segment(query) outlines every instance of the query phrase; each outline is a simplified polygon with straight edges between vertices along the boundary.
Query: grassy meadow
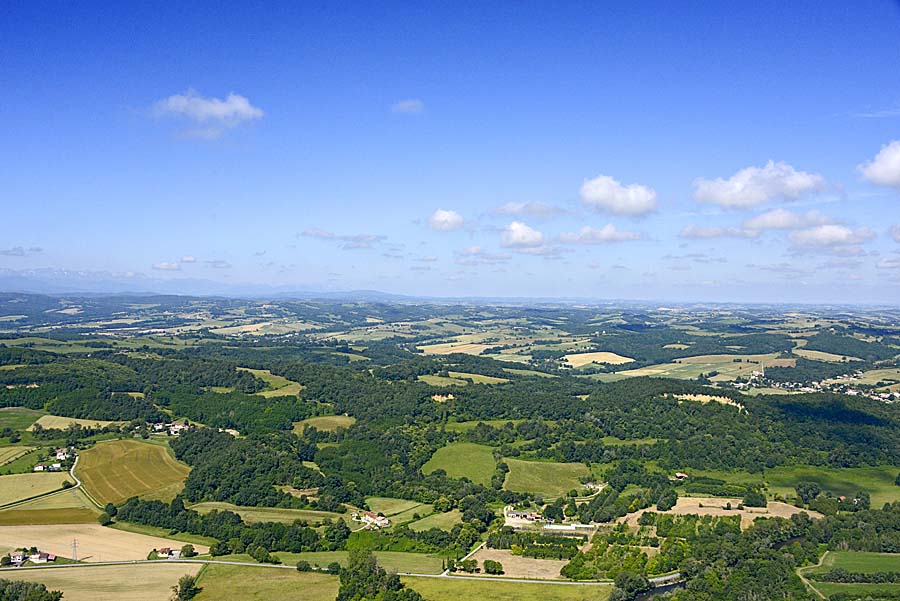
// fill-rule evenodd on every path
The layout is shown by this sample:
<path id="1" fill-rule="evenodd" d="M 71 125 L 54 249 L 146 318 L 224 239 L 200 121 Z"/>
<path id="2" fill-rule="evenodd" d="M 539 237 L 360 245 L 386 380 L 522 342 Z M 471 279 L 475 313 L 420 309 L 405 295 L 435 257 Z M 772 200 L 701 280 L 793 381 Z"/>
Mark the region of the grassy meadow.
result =
<path id="1" fill-rule="evenodd" d="M 590 475 L 590 471 L 583 463 L 562 463 L 535 461 L 527 461 L 511 458 L 504 459 L 510 469 L 503 487 L 509 490 L 519 492 L 532 492 L 548 498 L 553 498 L 561 496 L 573 489 L 581 490 L 582 486 L 579 477 Z"/>
<path id="2" fill-rule="evenodd" d="M 348 428 L 357 422 L 354 417 L 342 415 L 333 415 L 331 416 L 321 416 L 309 418 L 295 423 L 293 428 L 294 432 L 301 434 L 307 426 L 315 427 L 317 430 L 333 432 L 340 428 Z"/>
<path id="3" fill-rule="evenodd" d="M 473 482 L 485 485 L 489 484 L 496 467 L 492 448 L 484 445 L 464 442 L 455 442 L 437 450 L 429 461 L 425 463 L 422 469 L 423 473 L 428 474 L 438 469 L 444 469 L 449 477 L 467 477 Z"/>
<path id="4" fill-rule="evenodd" d="M 207 565 L 199 578 L 200 594 L 195 597 L 195 601 L 243 601 L 276 599 L 280 601 L 333 601 L 337 595 L 339 584 L 337 576 L 318 573 L 302 573 L 292 570 L 241 566 Z"/>
<path id="5" fill-rule="evenodd" d="M 349 514 L 342 514 L 330 512 L 307 510 L 261 507 L 244 507 L 225 502 L 218 502 L 210 501 L 193 505 L 189 508 L 203 514 L 207 514 L 214 510 L 223 511 L 229 511 L 239 514 L 244 521 L 249 523 L 262 522 L 277 522 L 289 524 L 297 520 L 307 521 L 311 523 L 319 522 L 324 519 L 339 520 L 337 519 L 350 520 Z"/>
<path id="6" fill-rule="evenodd" d="M 467 579 L 402 577 L 402 582 L 419 593 L 429 601 L 605 601 L 612 592 L 612 586 L 582 585 L 564 585 L 535 582 L 506 582 L 495 580 L 481 582 Z"/>

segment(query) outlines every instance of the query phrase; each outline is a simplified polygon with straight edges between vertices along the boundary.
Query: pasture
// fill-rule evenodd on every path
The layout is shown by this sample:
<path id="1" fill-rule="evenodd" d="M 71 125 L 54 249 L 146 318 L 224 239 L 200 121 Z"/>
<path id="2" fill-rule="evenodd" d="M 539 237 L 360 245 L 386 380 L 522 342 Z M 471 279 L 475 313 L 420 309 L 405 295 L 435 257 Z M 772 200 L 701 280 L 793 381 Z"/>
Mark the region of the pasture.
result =
<path id="1" fill-rule="evenodd" d="M 457 478 L 466 477 L 473 482 L 484 485 L 488 485 L 496 467 L 492 448 L 484 445 L 464 442 L 455 442 L 437 450 L 431 458 L 422 467 L 422 473 L 429 474 L 439 469 L 443 469 L 448 476 Z"/>
<path id="2" fill-rule="evenodd" d="M 379 497 L 367 497 L 366 502 L 372 512 L 382 514 L 389 517 L 412 511 L 424 505 L 425 504 L 415 501 L 395 498 Z"/>
<path id="3" fill-rule="evenodd" d="M 301 573 L 294 570 L 276 569 L 261 567 L 209 565 L 204 570 L 199 580 L 201 591 L 194 599 L 198 601 L 247 601 L 265 599 L 276 599 L 280 601 L 333 601 L 337 595 L 339 584 L 337 576 L 320 573 Z M 166 597 L 158 597 L 162 601 Z"/>
<path id="4" fill-rule="evenodd" d="M 426 574 L 439 574 L 442 570 L 442 561 L 441 557 L 420 553 L 388 551 L 374 551 L 373 553 L 381 566 L 390 571 Z M 326 551 L 291 553 L 279 551 L 272 553 L 287 565 L 294 565 L 300 560 L 308 561 L 312 566 L 326 567 L 329 563 L 337 562 L 343 565 L 347 563 L 348 551 Z M 235 554 L 215 558 L 224 561 L 241 562 L 254 561 L 248 554 Z"/>
<path id="5" fill-rule="evenodd" d="M 791 497 L 796 496 L 794 488 L 798 482 L 815 482 L 825 491 L 831 492 L 835 495 L 851 496 L 860 490 L 869 493 L 871 500 L 871 506 L 880 508 L 884 503 L 900 500 L 900 488 L 894 482 L 900 468 L 890 466 L 847 468 L 832 468 L 816 466 L 782 466 L 766 470 L 765 479 L 769 486 L 770 493 Z"/>
<path id="6" fill-rule="evenodd" d="M 409 524 L 409 528 L 414 531 L 424 531 L 433 528 L 437 528 L 442 530 L 449 531 L 457 524 L 462 522 L 462 517 L 459 510 L 455 509 L 445 513 L 438 512 Z"/>
<path id="7" fill-rule="evenodd" d="M 483 420 L 459 422 L 448 422 L 444 425 L 447 432 L 466 432 L 476 427 L 480 422 L 492 427 L 502 427 L 507 423 L 512 423 L 515 425 L 526 420 L 518 419 L 511 420 L 506 419 L 502 420 Z"/>
<path id="8" fill-rule="evenodd" d="M 339 519 L 350 520 L 349 514 L 343 514 L 321 511 L 260 507 L 244 507 L 225 502 L 201 502 L 189 508 L 203 514 L 207 514 L 214 510 L 223 511 L 229 511 L 239 514 L 244 521 L 249 523 L 262 522 L 277 522 L 289 524 L 298 519 L 312 523 L 320 522 L 325 519 L 337 520 Z"/>
<path id="9" fill-rule="evenodd" d="M 27 525 L 81 523 L 96 523 L 99 512 L 80 488 L 70 488 L 17 505 L 13 508 L 0 511 L 0 525 Z"/>
<path id="10" fill-rule="evenodd" d="M 22 446 L 13 446 L 9 447 L 0 447 L 0 467 L 13 461 L 34 450 L 36 447 Z"/>
<path id="11" fill-rule="evenodd" d="M 840 568 L 857 573 L 894 572 L 900 571 L 900 554 L 893 554 L 847 551 L 827 551 L 823 557 L 820 565 L 800 569 L 800 574 L 809 579 L 816 574 L 820 574 L 836 568 Z M 841 592 L 857 594 L 863 596 L 868 593 L 877 592 L 889 592 L 900 593 L 900 584 L 843 584 L 822 582 L 811 580 L 810 585 L 823 594 L 830 595 Z"/>
<path id="12" fill-rule="evenodd" d="M 476 384 L 499 384 L 508 382 L 509 380 L 505 378 L 464 372 L 449 371 L 448 374 L 452 378 L 464 381 L 469 380 Z"/>
<path id="13" fill-rule="evenodd" d="M 112 425 L 121 425 L 127 422 L 110 421 L 104 420 L 90 420 L 50 415 L 43 415 L 26 430 L 33 431 L 34 427 L 38 425 L 45 429 L 59 429 L 63 430 L 69 427 L 70 424 L 77 424 L 83 427 L 101 428 Z"/>
<path id="14" fill-rule="evenodd" d="M 582 367 L 593 363 L 618 365 L 633 362 L 633 358 L 626 357 L 610 352 L 593 352 L 569 354 L 563 357 L 564 361 L 575 368 Z"/>
<path id="15" fill-rule="evenodd" d="M 108 502 L 119 503 L 133 496 L 169 501 L 182 490 L 185 479 L 190 471 L 189 467 L 175 460 L 164 446 L 131 440 L 114 440 L 100 443 L 81 453 L 76 473 L 82 481 L 88 493 L 102 505 Z"/>
<path id="16" fill-rule="evenodd" d="M 0 506 L 6 505 L 61 489 L 64 481 L 71 480 L 71 476 L 66 472 L 42 472 L 38 473 L 17 474 L 0 476 Z"/>
<path id="17" fill-rule="evenodd" d="M 42 414 L 41 412 L 21 407 L 6 407 L 0 409 L 0 429 L 9 428 L 16 430 L 25 430 L 35 422 Z"/>
<path id="18" fill-rule="evenodd" d="M 564 495 L 572 489 L 580 490 L 583 486 L 578 478 L 590 475 L 590 470 L 583 463 L 564 463 L 533 461 L 527 461 L 511 458 L 503 458 L 510 470 L 506 477 L 504 488 L 511 491 L 520 492 L 530 492 L 541 495 L 547 498 L 555 498 Z"/>
<path id="19" fill-rule="evenodd" d="M 239 367 L 239 370 L 248 372 L 265 382 L 267 386 L 265 390 L 255 393 L 266 398 L 271 398 L 281 396 L 297 396 L 304 388 L 302 384 L 287 379 L 282 376 L 273 374 L 268 370 L 255 369 Z"/>
<path id="20" fill-rule="evenodd" d="M 169 547 L 179 548 L 184 544 L 174 539 L 143 535 L 105 527 L 94 524 L 27 525 L 7 526 L 0 528 L 0 549 L 12 549 L 24 546 L 37 546 L 43 551 L 65 557 L 72 557 L 72 539 L 78 539 L 78 560 L 83 561 L 126 561 L 146 559 L 149 552 L 154 548 Z M 194 545 L 199 553 L 208 553 L 208 546 Z"/>
<path id="21" fill-rule="evenodd" d="M 429 374 L 417 376 L 417 380 L 432 386 L 442 387 L 453 386 L 465 386 L 469 383 L 467 381 L 449 377 Z"/>
<path id="22" fill-rule="evenodd" d="M 164 601 L 170 597 L 171 589 L 182 575 L 189 574 L 195 575 L 201 570 L 201 564 L 167 564 L 162 563 L 154 564 L 85 566 L 57 569 L 43 569 L 17 570 L 14 579 L 42 583 L 50 590 L 58 590 L 64 592 L 64 601 Z"/>
<path id="23" fill-rule="evenodd" d="M 299 436 L 307 426 L 315 427 L 317 430 L 324 431 L 333 432 L 340 428 L 348 428 L 356 423 L 356 418 L 344 415 L 333 415 L 329 416 L 321 416 L 309 418 L 295 423 L 293 429 Z"/>
<path id="24" fill-rule="evenodd" d="M 507 582 L 497 579 L 481 581 L 467 579 L 402 577 L 401 581 L 430 601 L 606 601 L 612 592 L 613 586 L 576 584 L 568 585 L 536 582 Z"/>

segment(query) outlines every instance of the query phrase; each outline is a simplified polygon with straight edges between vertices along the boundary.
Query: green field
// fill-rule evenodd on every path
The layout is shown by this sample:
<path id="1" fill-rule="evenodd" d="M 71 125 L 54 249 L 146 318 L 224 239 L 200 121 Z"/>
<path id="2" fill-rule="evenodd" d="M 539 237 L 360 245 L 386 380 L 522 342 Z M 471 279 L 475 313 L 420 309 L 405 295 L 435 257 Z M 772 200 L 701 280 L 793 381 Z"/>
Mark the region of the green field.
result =
<path id="1" fill-rule="evenodd" d="M 291 523 L 298 519 L 312 523 L 319 522 L 325 519 L 336 520 L 340 519 L 349 520 L 349 514 L 341 514 L 329 512 L 306 510 L 259 507 L 243 507 L 224 502 L 201 502 L 189 508 L 203 514 L 209 513 L 214 510 L 223 511 L 231 511 L 240 515 L 243 520 L 249 523 L 260 522 L 270 522 Z"/>
<path id="2" fill-rule="evenodd" d="M 331 432 L 335 431 L 339 428 L 348 428 L 357 422 L 354 417 L 343 415 L 333 415 L 331 416 L 320 416 L 310 418 L 294 423 L 293 431 L 299 435 L 301 435 L 304 429 L 308 426 L 314 427 L 318 430 Z"/>
<path id="3" fill-rule="evenodd" d="M 858 573 L 895 572 L 900 571 L 900 554 L 892 554 L 846 551 L 829 551 L 823 557 L 821 565 L 802 569 L 801 574 L 809 578 L 813 575 L 823 573 L 835 568 L 841 568 Z M 819 582 L 811 579 L 810 584 L 824 595 L 830 595 L 840 592 L 859 594 L 862 598 L 866 593 L 877 592 L 891 592 L 900 593 L 900 584 L 848 584 Z"/>
<path id="4" fill-rule="evenodd" d="M 23 446 L 10 446 L 8 447 L 0 447 L 0 466 L 3 466 L 14 461 L 30 452 L 35 450 L 35 447 Z"/>
<path id="5" fill-rule="evenodd" d="M 31 473 L 0 476 L 0 506 L 27 499 L 61 489 L 64 482 L 72 480 L 68 472 L 43 472 L 41 473 Z"/>
<path id="6" fill-rule="evenodd" d="M 604 601 L 608 599 L 613 587 L 593 585 L 567 585 L 540 583 L 506 582 L 495 580 L 480 582 L 468 579 L 403 577 L 402 582 L 422 595 L 427 601 Z"/>
<path id="7" fill-rule="evenodd" d="M 268 370 L 245 368 L 242 367 L 238 370 L 249 372 L 266 383 L 267 387 L 262 391 L 256 394 L 268 398 L 280 396 L 297 396 L 304 388 L 301 384 L 287 379 L 282 376 L 273 374 Z"/>
<path id="8" fill-rule="evenodd" d="M 339 585 L 337 576 L 318 573 L 303 573 L 290 570 L 239 566 L 209 565 L 203 570 L 199 582 L 202 591 L 194 599 L 198 601 L 250 601 L 276 599 L 280 601 L 333 601 L 337 595 Z"/>
<path id="9" fill-rule="evenodd" d="M 770 492 L 780 494 L 787 497 L 796 496 L 794 488 L 798 482 L 807 481 L 817 483 L 824 490 L 837 495 L 851 496 L 860 491 L 868 492 L 871 497 L 871 507 L 880 508 L 884 503 L 900 500 L 900 488 L 894 482 L 900 468 L 888 466 L 852 468 L 832 468 L 813 466 L 785 466 L 766 470 L 765 476 Z"/>
<path id="10" fill-rule="evenodd" d="M 601 441 L 604 445 L 611 446 L 643 445 L 651 445 L 656 443 L 659 439 L 653 438 L 627 439 L 621 439 L 611 436 L 606 436 L 601 439 Z"/>
<path id="11" fill-rule="evenodd" d="M 96 523 L 100 512 L 91 502 L 80 488 L 71 488 L 63 491 L 38 498 L 18 505 L 11 509 L 0 511 L 0 525 L 28 525 L 51 524 L 80 523 Z"/>
<path id="12" fill-rule="evenodd" d="M 116 522 L 107 527 L 117 530 L 155 537 L 169 539 L 197 545 L 210 546 L 218 540 L 211 537 L 180 532 L 172 534 L 170 529 L 127 522 Z"/>
<path id="13" fill-rule="evenodd" d="M 559 377 L 555 375 L 532 370 L 525 369 L 507 368 L 503 368 L 503 371 L 514 375 L 525 376 L 529 376 L 547 378 L 552 378 Z"/>
<path id="14" fill-rule="evenodd" d="M 507 423 L 512 423 L 515 425 L 526 420 L 517 419 L 519 420 L 483 420 L 459 422 L 448 422 L 444 425 L 447 432 L 466 432 L 476 427 L 479 423 L 483 423 L 489 426 L 497 428 L 502 427 Z"/>
<path id="15" fill-rule="evenodd" d="M 448 373 L 450 377 L 462 380 L 469 379 L 478 384 L 496 384 L 505 383 L 510 381 L 506 378 L 482 375 L 473 373 L 449 371 Z"/>
<path id="16" fill-rule="evenodd" d="M 434 528 L 449 531 L 457 524 L 462 522 L 462 517 L 460 511 L 455 509 L 445 513 L 438 512 L 410 524 L 409 528 L 414 531 L 422 531 Z"/>
<path id="17" fill-rule="evenodd" d="M 380 565 L 389 571 L 426 574 L 439 574 L 442 570 L 442 558 L 422 553 L 415 553 L 384 551 L 375 551 L 374 553 Z M 348 551 L 321 551 L 319 552 L 306 552 L 298 553 L 278 552 L 272 553 L 286 565 L 294 565 L 300 560 L 309 561 L 313 566 L 326 567 L 329 563 L 337 562 L 343 565 L 347 562 Z M 236 554 L 218 557 L 217 560 L 239 562 L 254 561 L 248 554 Z"/>
<path id="18" fill-rule="evenodd" d="M 366 502 L 372 512 L 381 514 L 390 517 L 412 511 L 424 506 L 424 504 L 416 501 L 402 499 L 383 497 L 367 497 Z"/>
<path id="19" fill-rule="evenodd" d="M 35 410 L 19 407 L 10 407 L 6 408 L 0 408 L 0 429 L 9 428 L 16 430 L 23 431 L 33 424 L 43 413 Z"/>
<path id="20" fill-rule="evenodd" d="M 579 480 L 580 477 L 590 475 L 590 471 L 583 463 L 564 463 L 527 461 L 511 458 L 504 459 L 510 469 L 503 487 L 509 490 L 519 492 L 532 492 L 548 498 L 553 498 L 561 496 L 573 489 L 579 490 L 583 487 Z"/>
<path id="21" fill-rule="evenodd" d="M 108 502 L 119 503 L 133 496 L 169 501 L 180 492 L 191 468 L 173 459 L 165 446 L 131 440 L 115 440 L 100 443 L 80 454 L 77 474 L 82 480 L 87 491 L 97 502 L 104 504 Z"/>
<path id="22" fill-rule="evenodd" d="M 451 386 L 465 386 L 469 383 L 464 380 L 448 377 L 436 375 L 421 375 L 416 379 L 432 386 L 444 387 Z"/>
<path id="23" fill-rule="evenodd" d="M 489 484 L 496 467 L 492 449 L 488 446 L 464 442 L 455 442 L 439 449 L 435 453 L 423 467 L 421 472 L 428 474 L 439 469 L 445 470 L 448 476 L 457 478 L 466 477 L 473 482 L 484 485 Z"/>

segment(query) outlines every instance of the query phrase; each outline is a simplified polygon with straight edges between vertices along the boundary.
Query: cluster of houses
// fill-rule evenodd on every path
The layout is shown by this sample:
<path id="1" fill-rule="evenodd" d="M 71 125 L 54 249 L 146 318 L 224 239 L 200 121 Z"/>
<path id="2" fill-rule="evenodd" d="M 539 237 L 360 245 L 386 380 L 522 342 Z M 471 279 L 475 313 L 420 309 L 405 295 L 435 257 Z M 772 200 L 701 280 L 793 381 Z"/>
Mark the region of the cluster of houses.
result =
<path id="1" fill-rule="evenodd" d="M 366 529 L 378 529 L 390 527 L 391 523 L 387 517 L 378 515 L 370 511 L 354 512 L 351 517 L 354 521 L 358 521 L 365 524 Z"/>
<path id="2" fill-rule="evenodd" d="M 36 472 L 56 472 L 63 471 L 63 467 L 62 462 L 69 460 L 74 455 L 74 451 L 68 448 L 55 449 L 53 456 L 56 460 L 56 462 L 52 462 L 40 463 L 34 466 L 33 471 Z"/>
<path id="3" fill-rule="evenodd" d="M 38 551 L 32 553 L 22 550 L 10 552 L 10 558 L 13 565 L 20 566 L 27 561 L 33 564 L 43 564 L 56 561 L 56 555 Z"/>
<path id="4" fill-rule="evenodd" d="M 511 509 L 506 512 L 506 517 L 513 519 L 519 519 L 526 520 L 530 522 L 545 522 L 549 524 L 554 524 L 554 519 L 550 518 L 546 518 L 539 513 L 527 510 L 519 510 Z"/>
<path id="5" fill-rule="evenodd" d="M 179 559 L 181 551 L 179 549 L 175 549 L 164 547 L 165 548 L 156 549 L 156 554 L 159 559 Z"/>
<path id="6" fill-rule="evenodd" d="M 178 436 L 191 427 L 186 424 L 172 423 L 156 423 L 152 425 L 153 431 L 158 433 L 161 432 L 166 432 L 172 436 Z"/>

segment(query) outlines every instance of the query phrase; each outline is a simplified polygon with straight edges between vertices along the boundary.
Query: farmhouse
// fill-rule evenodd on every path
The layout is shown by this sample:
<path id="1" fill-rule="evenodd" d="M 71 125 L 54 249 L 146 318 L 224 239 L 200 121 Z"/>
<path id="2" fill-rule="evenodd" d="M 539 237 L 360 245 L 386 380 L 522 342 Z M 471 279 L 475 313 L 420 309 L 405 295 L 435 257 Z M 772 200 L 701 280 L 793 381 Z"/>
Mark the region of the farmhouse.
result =
<path id="1" fill-rule="evenodd" d="M 58 461 L 65 461 L 69 459 L 70 455 L 68 449 L 57 449 L 55 452 L 55 456 Z"/>
<path id="2" fill-rule="evenodd" d="M 363 511 L 361 514 L 357 513 L 353 514 L 353 519 L 365 523 L 367 528 L 386 528 L 390 526 L 391 522 L 387 517 L 380 516 L 370 511 Z"/>
<path id="3" fill-rule="evenodd" d="M 689 478 L 689 475 L 685 473 L 681 472 L 676 472 L 675 475 L 675 479 L 680 480 L 685 480 Z"/>
<path id="4" fill-rule="evenodd" d="M 180 550 L 174 549 L 168 547 L 164 547 L 157 550 L 156 551 L 158 558 L 163 559 L 178 559 L 180 556 Z"/>

